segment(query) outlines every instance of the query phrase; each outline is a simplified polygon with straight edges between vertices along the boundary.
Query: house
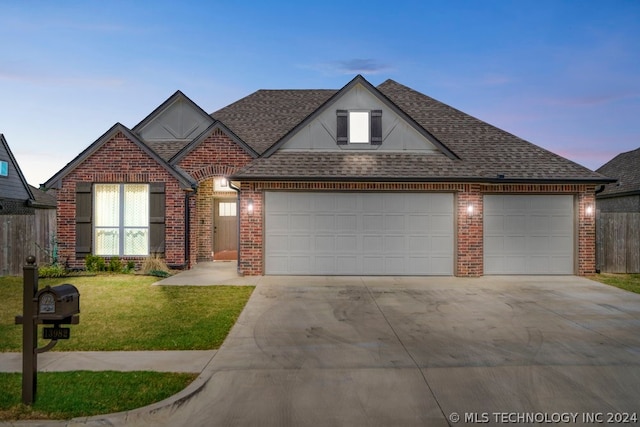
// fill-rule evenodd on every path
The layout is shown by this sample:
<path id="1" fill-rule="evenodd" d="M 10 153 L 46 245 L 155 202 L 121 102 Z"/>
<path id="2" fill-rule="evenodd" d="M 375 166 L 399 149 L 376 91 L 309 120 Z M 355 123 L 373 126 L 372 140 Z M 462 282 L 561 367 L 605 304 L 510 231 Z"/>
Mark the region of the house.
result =
<path id="1" fill-rule="evenodd" d="M 635 150 L 620 154 L 599 168 L 596 172 L 618 179 L 615 183 L 609 183 L 596 190 L 597 219 L 597 268 L 603 272 L 620 273 L 640 273 L 640 148 Z"/>
<path id="2" fill-rule="evenodd" d="M 22 275 L 22 268 L 28 256 L 34 255 L 39 263 L 45 263 L 50 261 L 47 250 L 51 249 L 51 240 L 55 233 L 56 217 L 55 213 L 56 201 L 52 196 L 28 184 L 3 134 L 0 134 L 0 237 L 0 275 Z"/>
<path id="3" fill-rule="evenodd" d="M 185 268 L 225 253 L 237 256 L 239 274 L 362 275 L 442 275 L 475 276 L 486 274 L 591 274 L 595 272 L 595 188 L 612 180 L 389 79 L 376 87 L 358 75 L 339 90 L 260 90 L 209 115 L 179 90 L 131 130 L 117 123 L 44 184 L 58 193 L 60 253 L 71 267 L 82 267 L 85 255 L 117 256 L 138 261 L 151 254 L 161 254 L 171 266 Z"/>

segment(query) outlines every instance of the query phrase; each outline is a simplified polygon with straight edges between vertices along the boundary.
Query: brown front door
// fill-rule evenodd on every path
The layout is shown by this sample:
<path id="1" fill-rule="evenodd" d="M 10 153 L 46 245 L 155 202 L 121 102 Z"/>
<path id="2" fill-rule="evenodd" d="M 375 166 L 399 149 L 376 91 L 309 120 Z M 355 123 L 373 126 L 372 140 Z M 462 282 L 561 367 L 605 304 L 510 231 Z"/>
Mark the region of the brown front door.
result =
<path id="1" fill-rule="evenodd" d="M 238 244 L 237 225 L 238 218 L 237 211 L 237 200 L 232 198 L 222 198 L 218 199 L 214 199 L 214 216 L 213 227 L 214 225 L 213 242 L 214 260 L 236 260 Z"/>

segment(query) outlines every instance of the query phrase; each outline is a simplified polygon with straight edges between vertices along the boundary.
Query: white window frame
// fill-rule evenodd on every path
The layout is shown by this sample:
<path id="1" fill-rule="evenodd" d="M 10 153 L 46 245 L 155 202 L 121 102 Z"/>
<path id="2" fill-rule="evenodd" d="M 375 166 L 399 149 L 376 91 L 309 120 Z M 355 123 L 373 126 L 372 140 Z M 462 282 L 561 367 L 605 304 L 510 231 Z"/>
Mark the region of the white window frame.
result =
<path id="1" fill-rule="evenodd" d="M 150 198 L 150 188 L 149 184 L 141 183 L 105 183 L 101 184 L 94 184 L 93 216 L 96 220 L 93 223 L 94 254 L 101 256 L 116 256 L 120 257 L 129 256 L 148 256 L 150 248 L 150 227 L 149 220 Z M 125 225 L 126 205 L 126 194 L 127 186 L 141 186 L 146 186 L 147 199 L 145 221 L 141 223 L 130 225 Z M 97 212 L 99 200 L 98 194 L 101 186 L 114 186 L 118 186 L 117 203 L 117 224 L 97 224 L 98 217 Z M 100 250 L 98 243 L 98 234 L 107 231 L 115 232 L 117 235 L 117 253 L 110 253 L 111 251 Z M 139 233 L 141 231 L 146 238 L 144 245 L 145 249 L 137 254 L 127 250 L 127 233 Z"/>
<path id="2" fill-rule="evenodd" d="M 369 144 L 371 141 L 371 115 L 370 111 L 362 110 L 349 110 L 348 115 L 348 140 L 350 144 Z"/>

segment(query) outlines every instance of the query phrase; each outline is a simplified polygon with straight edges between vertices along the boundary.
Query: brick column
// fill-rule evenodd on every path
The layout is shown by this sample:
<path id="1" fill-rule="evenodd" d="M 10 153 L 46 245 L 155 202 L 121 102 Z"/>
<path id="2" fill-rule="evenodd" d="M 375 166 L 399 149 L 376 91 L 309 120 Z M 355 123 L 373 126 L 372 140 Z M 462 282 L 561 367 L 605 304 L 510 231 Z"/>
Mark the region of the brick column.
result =
<path id="1" fill-rule="evenodd" d="M 244 275 L 250 276 L 263 274 L 263 220 L 264 216 L 263 207 L 263 191 L 255 189 L 254 184 L 242 182 L 240 196 L 240 239 L 239 243 L 240 249 L 239 272 Z M 251 202 L 253 206 L 252 212 L 249 211 L 249 206 Z"/>
<path id="2" fill-rule="evenodd" d="M 479 184 L 465 184 L 464 190 L 457 194 L 456 212 L 457 236 L 456 261 L 455 275 L 463 277 L 475 277 L 483 275 L 483 199 Z"/>
<path id="3" fill-rule="evenodd" d="M 584 186 L 581 190 L 578 197 L 578 275 L 582 276 L 595 274 L 596 270 L 596 239 L 595 212 L 596 208 L 595 201 L 595 186 Z"/>

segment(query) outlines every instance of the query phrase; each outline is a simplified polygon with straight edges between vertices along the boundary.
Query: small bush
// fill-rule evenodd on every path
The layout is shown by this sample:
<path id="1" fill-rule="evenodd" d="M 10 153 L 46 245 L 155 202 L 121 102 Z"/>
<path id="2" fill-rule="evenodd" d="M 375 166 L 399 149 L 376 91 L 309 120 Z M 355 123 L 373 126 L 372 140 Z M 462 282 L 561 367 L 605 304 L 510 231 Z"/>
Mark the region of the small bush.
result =
<path id="1" fill-rule="evenodd" d="M 119 273 L 123 272 L 123 267 L 122 263 L 119 258 L 115 257 L 114 257 L 110 259 L 109 266 L 109 271 Z"/>
<path id="2" fill-rule="evenodd" d="M 127 262 L 127 264 L 126 268 L 127 272 L 131 272 L 135 270 L 135 262 L 130 260 L 130 261 Z"/>
<path id="3" fill-rule="evenodd" d="M 58 278 L 67 276 L 67 272 L 63 265 L 56 264 L 50 265 L 42 266 L 38 268 L 38 276 L 41 278 Z"/>
<path id="4" fill-rule="evenodd" d="M 168 272 L 161 270 L 152 270 L 147 273 L 148 275 L 157 277 L 166 278 L 172 275 Z"/>
<path id="5" fill-rule="evenodd" d="M 87 255 L 85 258 L 85 264 L 87 271 L 92 272 L 97 272 L 106 271 L 106 264 L 104 259 L 98 256 L 94 255 Z"/>
<path id="6" fill-rule="evenodd" d="M 169 273 L 169 269 L 163 259 L 156 255 L 153 255 L 146 258 L 142 265 L 141 270 L 143 274 L 149 275 L 153 271 L 161 271 Z"/>

